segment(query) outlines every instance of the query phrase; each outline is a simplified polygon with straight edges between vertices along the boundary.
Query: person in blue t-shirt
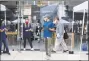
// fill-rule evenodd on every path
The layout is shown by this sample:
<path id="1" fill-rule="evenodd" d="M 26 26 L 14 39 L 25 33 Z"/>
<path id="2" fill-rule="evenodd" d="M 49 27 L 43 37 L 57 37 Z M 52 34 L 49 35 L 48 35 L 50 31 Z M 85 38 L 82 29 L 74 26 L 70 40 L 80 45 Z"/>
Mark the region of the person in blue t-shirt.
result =
<path id="1" fill-rule="evenodd" d="M 10 55 L 8 45 L 6 38 L 7 40 L 5 31 L 7 30 L 5 25 L 2 23 L 2 25 L 0 27 L 0 53 L 1 55 L 2 43 L 3 43 L 6 49 L 7 50 L 2 52 L 5 53 L 6 53 Z"/>
<path id="2" fill-rule="evenodd" d="M 52 21 L 51 21 L 49 16 L 45 16 L 44 19 L 45 21 L 43 25 L 43 31 L 44 35 L 42 36 L 44 36 L 45 46 L 47 59 L 49 59 L 51 57 L 51 53 L 52 49 L 51 50 L 52 43 L 51 45 L 52 39 L 52 33 L 54 30 L 54 25 Z"/>

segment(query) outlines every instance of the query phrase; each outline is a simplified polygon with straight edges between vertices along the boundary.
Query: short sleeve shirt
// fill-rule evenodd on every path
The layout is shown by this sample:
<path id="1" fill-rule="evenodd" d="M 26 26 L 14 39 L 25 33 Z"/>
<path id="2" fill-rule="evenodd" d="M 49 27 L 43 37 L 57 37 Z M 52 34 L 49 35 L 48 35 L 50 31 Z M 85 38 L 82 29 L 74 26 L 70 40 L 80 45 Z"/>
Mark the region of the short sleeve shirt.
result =
<path id="1" fill-rule="evenodd" d="M 43 29 L 44 27 L 44 38 L 51 37 L 52 37 L 52 31 L 49 30 L 49 28 L 54 28 L 54 25 L 52 21 L 48 21 L 50 22 L 44 22 Z"/>

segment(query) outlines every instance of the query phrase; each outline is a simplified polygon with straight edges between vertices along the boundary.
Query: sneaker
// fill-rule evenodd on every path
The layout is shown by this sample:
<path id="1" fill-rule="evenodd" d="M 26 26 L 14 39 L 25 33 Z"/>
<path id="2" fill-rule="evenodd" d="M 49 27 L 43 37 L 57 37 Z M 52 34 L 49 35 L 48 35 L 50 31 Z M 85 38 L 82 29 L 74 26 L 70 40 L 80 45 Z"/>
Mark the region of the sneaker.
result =
<path id="1" fill-rule="evenodd" d="M 31 48 L 31 51 L 35 50 L 33 49 L 35 48 Z"/>
<path id="2" fill-rule="evenodd" d="M 11 55 L 9 52 L 6 54 Z"/>
<path id="3" fill-rule="evenodd" d="M 3 53 L 8 53 L 5 51 L 3 51 Z"/>
<path id="4" fill-rule="evenodd" d="M 26 49 L 27 48 L 22 49 L 25 51 Z"/>
<path id="5" fill-rule="evenodd" d="M 46 58 L 46 60 L 50 60 L 50 56 L 46 56 L 45 60 Z"/>
<path id="6" fill-rule="evenodd" d="M 63 50 L 63 53 L 67 52 L 69 50 Z"/>
<path id="7" fill-rule="evenodd" d="M 2 54 L 1 52 L 0 55 Z"/>
<path id="8" fill-rule="evenodd" d="M 55 53 L 57 52 L 53 50 L 50 52 Z"/>

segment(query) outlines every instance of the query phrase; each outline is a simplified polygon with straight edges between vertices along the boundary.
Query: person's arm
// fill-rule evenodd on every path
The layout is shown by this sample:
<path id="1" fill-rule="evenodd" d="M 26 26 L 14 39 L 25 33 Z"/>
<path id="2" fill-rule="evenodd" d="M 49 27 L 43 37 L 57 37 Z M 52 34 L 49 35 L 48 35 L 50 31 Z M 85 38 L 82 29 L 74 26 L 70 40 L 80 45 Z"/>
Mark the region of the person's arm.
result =
<path id="1" fill-rule="evenodd" d="M 50 31 L 56 31 L 55 28 L 49 28 Z"/>
<path id="2" fill-rule="evenodd" d="M 2 29 L 1 28 L 1 32 L 4 32 L 6 30 Z"/>
<path id="3" fill-rule="evenodd" d="M 7 32 L 9 30 L 6 28 L 3 29 Z"/>
<path id="4" fill-rule="evenodd" d="M 1 33 L 1 28 L 0 31 Z"/>
<path id="5" fill-rule="evenodd" d="M 44 28 L 41 28 L 41 31 L 44 31 Z"/>
<path id="6" fill-rule="evenodd" d="M 2 26 L 1 28 L 1 32 L 7 31 L 9 30 L 5 27 L 7 26 Z"/>
<path id="7" fill-rule="evenodd" d="M 41 26 L 41 31 L 44 31 L 44 23 L 42 27 Z"/>
<path id="8" fill-rule="evenodd" d="M 56 31 L 53 23 L 50 23 L 49 28 L 49 30 L 54 32 L 55 31 Z"/>
<path id="9" fill-rule="evenodd" d="M 30 24 L 28 31 L 34 32 L 33 31 L 32 26 Z"/>
<path id="10" fill-rule="evenodd" d="M 57 31 L 57 36 L 58 38 L 63 37 L 64 31 L 64 25 L 62 24 L 58 24 L 58 27 L 56 33 Z"/>

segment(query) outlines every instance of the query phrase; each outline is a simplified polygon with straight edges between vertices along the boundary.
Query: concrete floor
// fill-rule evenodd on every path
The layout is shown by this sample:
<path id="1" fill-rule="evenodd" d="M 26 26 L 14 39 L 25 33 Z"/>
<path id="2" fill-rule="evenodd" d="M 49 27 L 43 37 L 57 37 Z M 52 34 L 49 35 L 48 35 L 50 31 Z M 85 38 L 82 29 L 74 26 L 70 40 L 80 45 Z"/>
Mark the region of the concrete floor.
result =
<path id="1" fill-rule="evenodd" d="M 9 46 L 11 55 L 3 54 L 1 56 L 1 60 L 46 60 L 45 57 L 46 57 L 45 52 L 44 43 L 42 41 L 39 43 L 36 41 L 33 42 L 34 46 L 34 49 L 38 49 L 39 50 L 31 51 L 30 50 L 24 51 L 19 51 L 19 45 Z M 88 55 L 85 54 L 88 52 L 83 52 L 79 53 L 79 51 L 75 50 L 74 53 L 76 54 L 62 53 L 61 48 L 58 52 L 57 50 L 57 53 L 52 53 L 52 55 L 50 59 L 51 60 L 85 60 L 83 61 L 88 60 Z M 26 48 L 29 49 L 30 49 L 29 45 L 28 43 Z M 22 45 L 21 44 L 21 49 L 23 49 Z M 15 49 L 14 50 L 14 51 L 11 50 Z M 69 47 L 69 49 L 70 49 L 70 48 Z"/>
<path id="2" fill-rule="evenodd" d="M 29 45 L 27 41 L 27 44 L 26 49 L 29 49 L 26 51 L 19 51 L 20 45 L 19 44 L 15 45 L 9 45 L 9 47 L 11 55 L 3 54 L 1 56 L 1 60 L 46 60 L 45 57 L 46 57 L 45 53 L 45 49 L 44 46 L 45 48 L 44 43 L 42 40 L 39 44 L 37 41 L 33 41 L 33 45 L 34 49 L 37 49 L 34 51 L 30 51 L 30 49 L 29 51 L 30 47 Z M 57 53 L 52 53 L 52 55 L 50 59 L 51 60 L 83 60 L 83 61 L 87 60 L 88 61 L 88 55 L 85 54 L 88 52 L 83 52 L 79 53 L 79 51 L 74 49 L 73 52 L 74 50 L 74 54 L 64 53 L 62 53 L 61 49 L 61 47 Z M 67 43 L 67 45 L 69 48 L 70 51 L 70 44 L 71 43 Z M 21 49 L 23 49 L 23 45 L 21 43 Z M 14 51 L 11 50 L 15 49 L 14 50 Z M 68 40 L 66 41 L 68 42 Z"/>
<path id="3" fill-rule="evenodd" d="M 20 51 L 22 52 L 14 51 L 10 51 L 11 55 L 3 54 L 1 56 L 1 60 L 47 60 L 45 59 L 46 55 L 45 57 L 45 52 L 39 51 Z M 86 52 L 82 52 L 82 53 L 75 52 L 75 54 L 71 54 L 59 52 L 55 53 L 52 53 L 52 55 L 50 59 L 51 60 L 85 60 L 83 61 L 87 60 L 88 61 L 88 55 L 86 55 Z"/>

